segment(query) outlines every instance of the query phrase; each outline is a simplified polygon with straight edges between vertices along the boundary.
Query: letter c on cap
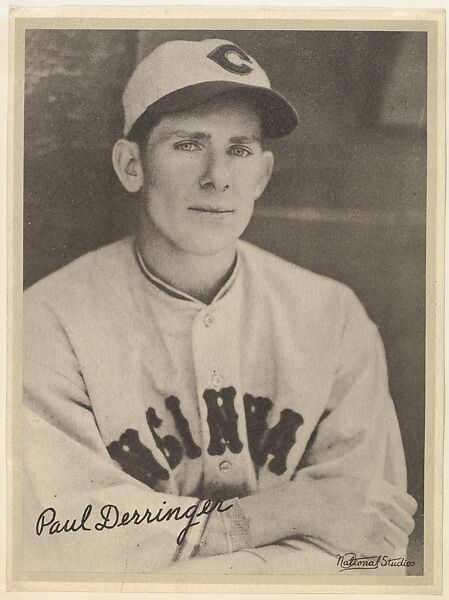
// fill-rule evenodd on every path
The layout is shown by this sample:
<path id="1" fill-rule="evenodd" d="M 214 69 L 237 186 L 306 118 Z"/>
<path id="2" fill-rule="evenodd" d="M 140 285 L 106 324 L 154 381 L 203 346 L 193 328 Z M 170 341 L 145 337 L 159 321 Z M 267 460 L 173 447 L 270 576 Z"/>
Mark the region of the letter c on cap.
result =
<path id="1" fill-rule="evenodd" d="M 237 55 L 242 61 L 246 61 L 246 63 L 251 63 L 250 57 L 238 47 L 232 44 L 223 44 L 212 51 L 206 56 L 228 71 L 235 74 L 246 75 L 253 71 L 253 68 L 247 64 L 243 63 L 238 64 L 231 62 L 230 57 L 233 55 Z"/>

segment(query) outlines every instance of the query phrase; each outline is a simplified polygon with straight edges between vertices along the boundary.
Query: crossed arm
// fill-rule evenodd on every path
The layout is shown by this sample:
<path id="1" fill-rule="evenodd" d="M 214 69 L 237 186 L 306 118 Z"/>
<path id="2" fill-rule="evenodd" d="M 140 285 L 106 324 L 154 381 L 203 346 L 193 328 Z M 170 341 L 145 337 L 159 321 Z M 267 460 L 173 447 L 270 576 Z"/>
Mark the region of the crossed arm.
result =
<path id="1" fill-rule="evenodd" d="M 415 527 L 412 516 L 416 510 L 416 502 L 409 494 L 401 492 L 394 486 L 383 480 L 371 481 L 346 475 L 324 479 L 315 479 L 304 472 L 293 482 L 242 499 L 241 503 L 244 511 L 248 518 L 255 547 L 268 545 L 284 539 L 300 535 L 315 540 L 317 544 L 334 549 L 336 553 L 346 551 L 368 556 L 374 554 L 387 554 L 393 551 L 407 546 L 409 536 Z"/>
<path id="2" fill-rule="evenodd" d="M 216 552 L 224 543 L 220 538 L 219 526 L 205 530 L 202 542 L 206 548 L 206 552 L 199 552 L 195 559 L 175 563 L 169 568 L 169 572 L 216 572 L 232 574 L 240 573 L 271 574 L 334 574 L 339 572 L 335 555 L 349 552 L 361 556 L 405 556 L 408 538 L 414 527 L 413 514 L 416 509 L 416 502 L 409 494 L 399 492 L 397 488 L 381 480 L 370 482 L 349 477 L 334 478 L 326 481 L 315 480 L 307 475 L 301 475 L 297 481 L 239 500 L 250 523 L 255 552 L 244 547 L 232 554 L 220 555 Z M 278 542 L 301 534 L 302 541 L 298 541 L 294 548 Z M 403 574 L 397 569 L 382 568 L 374 572 L 378 574 Z M 316 545 L 326 548 L 329 552 L 320 552 Z M 219 520 L 214 512 L 213 518 Z M 207 541 L 212 536 L 212 543 Z"/>

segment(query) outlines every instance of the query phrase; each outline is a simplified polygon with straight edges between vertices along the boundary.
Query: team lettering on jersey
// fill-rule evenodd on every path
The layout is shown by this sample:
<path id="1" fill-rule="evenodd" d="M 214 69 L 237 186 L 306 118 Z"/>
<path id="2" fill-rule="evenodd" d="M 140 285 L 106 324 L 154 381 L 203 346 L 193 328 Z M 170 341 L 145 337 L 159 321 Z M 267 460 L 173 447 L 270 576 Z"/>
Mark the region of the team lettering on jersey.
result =
<path id="1" fill-rule="evenodd" d="M 268 417 L 274 403 L 267 397 L 256 397 L 246 392 L 243 399 L 250 454 L 256 469 L 263 467 L 271 456 L 267 465 L 268 471 L 280 476 L 286 471 L 288 455 L 295 442 L 297 429 L 305 422 L 300 414 L 288 408 L 281 410 L 278 423 L 270 428 L 268 424 Z M 238 455 L 243 449 L 243 444 L 239 436 L 238 425 L 239 416 L 235 408 L 235 400 L 237 393 L 233 386 L 219 389 L 206 389 L 202 395 L 207 408 L 207 421 L 210 435 L 210 439 L 207 451 L 210 456 L 220 456 L 227 450 Z M 152 406 L 146 412 L 146 421 L 158 448 L 165 457 L 170 468 L 175 469 L 185 457 L 192 459 L 199 458 L 203 452 L 193 439 L 188 421 L 181 411 L 179 399 L 173 395 L 165 398 L 165 406 L 172 416 L 179 436 L 169 435 L 162 436 L 160 432 L 163 421 Z M 160 481 L 169 480 L 169 471 L 156 460 L 151 450 L 141 442 L 138 432 L 134 429 L 128 429 L 116 440 L 107 447 L 111 458 L 117 462 L 125 472 L 152 488 Z"/>

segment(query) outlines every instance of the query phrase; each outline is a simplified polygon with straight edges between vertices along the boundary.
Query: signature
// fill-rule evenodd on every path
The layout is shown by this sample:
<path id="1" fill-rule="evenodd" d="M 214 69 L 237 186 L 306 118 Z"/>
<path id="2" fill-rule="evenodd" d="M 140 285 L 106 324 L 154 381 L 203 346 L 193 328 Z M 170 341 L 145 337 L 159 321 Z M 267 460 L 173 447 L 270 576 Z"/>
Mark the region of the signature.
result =
<path id="1" fill-rule="evenodd" d="M 36 522 L 36 533 L 39 537 L 44 533 L 52 534 L 94 530 L 101 531 L 132 525 L 148 524 L 173 520 L 179 521 L 184 519 L 188 521 L 186 525 L 180 532 L 177 538 L 178 546 L 183 543 L 190 528 L 201 523 L 193 519 L 204 515 L 208 515 L 214 511 L 225 512 L 231 508 L 233 503 L 223 508 L 223 501 L 216 501 L 208 500 L 200 505 L 194 504 L 183 510 L 179 505 L 171 508 L 161 507 L 154 513 L 148 508 L 141 514 L 136 508 L 132 513 L 128 512 L 121 513 L 118 507 L 112 504 L 106 504 L 100 507 L 98 516 L 93 523 L 93 508 L 91 504 L 86 505 L 80 518 L 72 518 L 60 521 L 54 507 L 47 507 L 41 512 Z M 166 505 L 166 500 L 161 503 Z"/>
<path id="2" fill-rule="evenodd" d="M 363 570 L 376 569 L 381 566 L 400 567 L 411 567 L 415 565 L 415 561 L 410 561 L 403 557 L 392 558 L 387 555 L 359 556 L 353 553 L 347 553 L 343 555 L 337 554 L 336 556 L 337 560 L 337 564 L 340 568 L 340 572 L 348 570 Z"/>

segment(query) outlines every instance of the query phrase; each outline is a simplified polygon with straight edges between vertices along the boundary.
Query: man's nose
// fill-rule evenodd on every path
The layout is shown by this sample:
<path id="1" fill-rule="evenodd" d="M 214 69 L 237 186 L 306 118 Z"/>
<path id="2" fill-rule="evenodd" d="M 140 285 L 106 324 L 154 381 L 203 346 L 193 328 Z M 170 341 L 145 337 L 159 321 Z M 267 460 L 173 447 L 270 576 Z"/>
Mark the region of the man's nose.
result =
<path id="1" fill-rule="evenodd" d="M 200 179 L 200 183 L 201 187 L 207 189 L 207 188 L 214 189 L 218 191 L 224 191 L 230 188 L 230 173 L 227 155 L 221 156 L 217 153 L 211 151 L 207 153 L 207 161 Z"/>

